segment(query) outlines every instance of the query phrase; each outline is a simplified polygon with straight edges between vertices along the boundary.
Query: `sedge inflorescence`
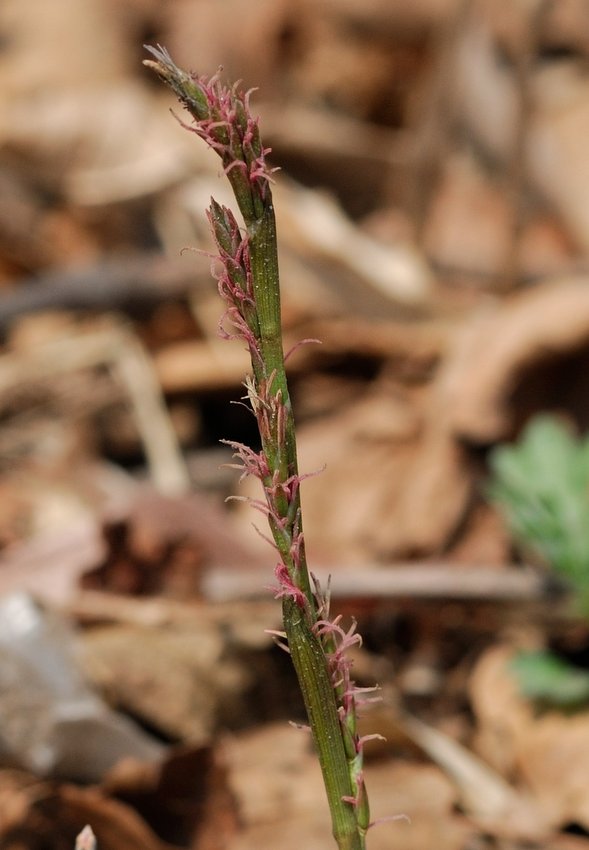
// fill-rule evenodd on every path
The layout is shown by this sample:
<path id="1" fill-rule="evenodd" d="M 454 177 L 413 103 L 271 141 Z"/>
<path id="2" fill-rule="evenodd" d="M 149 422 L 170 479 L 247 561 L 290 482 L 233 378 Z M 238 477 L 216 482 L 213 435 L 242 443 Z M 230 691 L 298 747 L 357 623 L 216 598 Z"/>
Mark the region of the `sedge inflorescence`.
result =
<path id="1" fill-rule="evenodd" d="M 193 118 L 193 124 L 185 123 L 179 119 L 182 126 L 200 137 L 219 154 L 226 174 L 231 183 L 243 214 L 259 214 L 269 195 L 269 187 L 274 169 L 268 166 L 267 159 L 270 149 L 262 146 L 257 118 L 252 117 L 250 106 L 250 98 L 255 88 L 242 93 L 237 82 L 231 88 L 222 84 L 219 71 L 210 78 L 185 72 L 174 63 L 166 49 L 158 45 L 157 47 L 145 46 L 157 61 L 148 63 L 171 88 Z"/>
<path id="2" fill-rule="evenodd" d="M 250 503 L 267 517 L 272 533 L 272 543 L 280 555 L 275 571 L 278 587 L 275 594 L 277 598 L 290 597 L 305 613 L 311 627 L 323 646 L 337 702 L 345 748 L 352 781 L 353 795 L 345 799 L 356 807 L 364 828 L 368 828 L 368 808 L 363 776 L 363 746 L 368 738 L 359 736 L 357 730 L 357 708 L 360 692 L 351 679 L 351 662 L 347 651 L 363 643 L 354 623 L 346 632 L 341 625 L 341 617 L 329 620 L 329 600 L 323 596 L 317 583 L 309 599 L 302 586 L 300 573 L 303 569 L 304 539 L 301 522 L 300 485 L 305 476 L 295 472 L 284 477 L 279 456 L 286 442 L 286 423 L 289 413 L 285 405 L 281 389 L 275 386 L 275 374 L 266 375 L 259 336 L 260 330 L 251 270 L 248 236 L 242 234 L 231 211 L 212 200 L 208 215 L 218 252 L 216 272 L 219 293 L 227 306 L 219 327 L 223 337 L 245 341 L 250 354 L 254 374 L 246 382 L 247 397 L 257 421 L 263 448 L 257 452 L 244 444 L 233 441 L 226 441 L 234 450 L 242 476 L 253 476 L 260 479 L 265 500 L 249 499 Z"/>
<path id="3" fill-rule="evenodd" d="M 164 48 L 147 48 L 155 59 L 146 62 L 170 86 L 193 119 L 191 124 L 180 123 L 206 141 L 220 156 L 246 226 L 243 230 L 231 210 L 212 200 L 207 213 L 217 251 L 212 267 L 225 308 L 219 327 L 222 337 L 244 341 L 250 355 L 253 373 L 245 380 L 246 396 L 257 423 L 261 441 L 259 452 L 236 441 L 227 441 L 243 477 L 252 475 L 260 480 L 264 498 L 247 500 L 267 518 L 271 534 L 267 538 L 277 552 L 275 596 L 282 599 L 286 633 L 297 638 L 290 648 L 303 663 L 303 675 L 297 670 L 324 774 L 336 839 L 341 847 L 364 850 L 364 834 L 370 823 L 363 771 L 363 746 L 370 736 L 360 737 L 357 727 L 357 705 L 370 698 L 352 680 L 349 650 L 362 644 L 354 623 L 346 631 L 340 617 L 330 618 L 328 597 L 308 572 L 301 512 L 300 488 L 305 476 L 298 472 L 293 416 L 284 367 L 280 322 L 280 307 L 275 226 L 270 184 L 273 170 L 267 164 L 269 149 L 262 146 L 257 120 L 250 115 L 250 91 L 243 94 L 238 85 L 225 87 L 217 74 L 209 79 L 185 72 L 176 66 Z M 317 700 L 317 714 L 329 702 L 332 721 L 329 733 L 317 721 L 309 702 L 322 687 L 325 692 Z M 333 756 L 332 740 L 339 737 L 339 756 Z"/>
<path id="4" fill-rule="evenodd" d="M 351 676 L 352 664 L 350 650 L 362 647 L 362 638 L 358 631 L 355 619 L 346 631 L 342 625 L 342 616 L 338 615 L 331 620 L 329 616 L 329 593 L 324 594 L 315 579 L 315 595 L 319 617 L 312 628 L 321 640 L 326 656 L 332 683 L 335 693 L 345 750 L 353 792 L 351 796 L 343 798 L 356 807 L 358 823 L 365 831 L 371 826 L 368 800 L 364 780 L 363 764 L 364 760 L 364 745 L 371 740 L 384 740 L 380 734 L 358 735 L 358 709 L 363 704 L 380 700 L 375 686 L 361 688 L 356 685 Z"/>

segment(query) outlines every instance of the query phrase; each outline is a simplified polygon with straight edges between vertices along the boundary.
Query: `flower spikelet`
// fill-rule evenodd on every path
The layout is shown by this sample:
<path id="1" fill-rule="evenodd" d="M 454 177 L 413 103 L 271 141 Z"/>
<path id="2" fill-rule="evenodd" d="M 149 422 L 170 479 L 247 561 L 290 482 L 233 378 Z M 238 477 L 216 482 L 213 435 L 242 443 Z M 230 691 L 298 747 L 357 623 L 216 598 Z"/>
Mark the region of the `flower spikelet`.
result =
<path id="1" fill-rule="evenodd" d="M 267 159 L 270 149 L 262 146 L 257 118 L 252 117 L 250 106 L 252 89 L 244 93 L 237 83 L 231 87 L 223 85 L 220 79 L 220 72 L 209 78 L 184 71 L 175 64 L 166 49 L 160 46 L 155 47 L 145 46 L 155 59 L 145 61 L 172 89 L 193 120 L 193 124 L 182 124 L 189 130 L 195 133 L 220 155 L 225 172 L 233 187 L 241 210 L 246 220 L 259 217 L 267 200 L 273 169 L 268 166 Z"/>
<path id="2" fill-rule="evenodd" d="M 317 601 L 317 607 L 324 616 L 314 624 L 314 631 L 321 638 L 326 656 L 334 690 L 336 695 L 349 772 L 354 794 L 344 799 L 355 806 L 359 825 L 366 830 L 370 824 L 370 815 L 363 774 L 364 745 L 368 740 L 381 739 L 380 735 L 360 736 L 357 731 L 358 708 L 361 703 L 369 701 L 363 694 L 376 692 L 377 688 L 357 688 L 351 676 L 352 662 L 348 652 L 352 649 L 362 647 L 362 637 L 357 631 L 357 625 L 355 620 L 347 630 L 343 628 L 341 615 L 336 616 L 333 620 L 329 619 L 329 600 L 325 598 L 318 583 L 315 581 L 315 597 Z"/>

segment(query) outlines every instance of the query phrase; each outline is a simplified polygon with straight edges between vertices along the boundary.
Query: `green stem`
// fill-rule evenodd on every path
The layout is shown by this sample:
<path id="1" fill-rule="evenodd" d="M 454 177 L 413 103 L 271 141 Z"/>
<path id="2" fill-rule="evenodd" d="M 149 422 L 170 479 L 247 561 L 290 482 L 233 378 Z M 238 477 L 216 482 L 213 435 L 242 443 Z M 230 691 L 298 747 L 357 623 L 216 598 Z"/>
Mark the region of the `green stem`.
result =
<path id="1" fill-rule="evenodd" d="M 364 850 L 364 834 L 358 827 L 354 806 L 342 798 L 353 797 L 353 792 L 334 693 L 326 663 L 325 654 L 320 642 L 308 625 L 304 612 L 292 599 L 285 597 L 283 601 L 283 619 L 290 652 L 300 685 L 325 785 L 332 821 L 333 834 L 340 850 Z"/>
<path id="2" fill-rule="evenodd" d="M 260 349 L 266 378 L 272 377 L 273 395 L 280 393 L 285 419 L 285 444 L 276 445 L 264 443 L 263 448 L 272 470 L 278 469 L 282 480 L 298 474 L 298 465 L 295 427 L 285 367 L 282 337 L 280 287 L 275 214 L 269 189 L 268 198 L 262 217 L 247 225 L 253 282 L 258 320 Z M 300 550 L 297 574 L 292 576 L 293 581 L 304 593 L 313 612 L 315 608 L 303 542 Z M 288 567 L 289 555 L 280 536 L 272 528 L 275 541 Z M 297 492 L 291 511 L 300 515 L 300 497 Z"/>

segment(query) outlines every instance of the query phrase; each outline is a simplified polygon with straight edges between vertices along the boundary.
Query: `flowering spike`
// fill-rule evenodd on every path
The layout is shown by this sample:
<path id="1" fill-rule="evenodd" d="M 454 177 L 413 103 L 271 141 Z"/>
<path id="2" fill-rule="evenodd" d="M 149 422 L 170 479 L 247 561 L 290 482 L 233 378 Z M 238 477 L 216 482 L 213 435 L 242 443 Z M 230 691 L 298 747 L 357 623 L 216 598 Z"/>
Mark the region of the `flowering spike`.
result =
<path id="1" fill-rule="evenodd" d="M 357 735 L 356 711 L 359 691 L 352 681 L 348 650 L 361 644 L 355 622 L 345 631 L 340 618 L 329 619 L 329 585 L 325 596 L 315 578 L 312 585 L 307 566 L 300 497 L 301 483 L 306 476 L 298 472 L 295 431 L 282 345 L 276 227 L 271 192 L 272 170 L 266 162 L 270 149 L 262 145 L 258 123 L 250 111 L 251 89 L 242 94 L 239 85 L 223 86 L 218 73 L 209 79 L 179 69 L 163 47 L 148 48 L 153 58 L 146 62 L 172 89 L 192 118 L 192 123 L 182 125 L 203 139 L 221 158 L 224 172 L 231 185 L 246 227 L 242 229 L 232 211 L 212 199 L 207 214 L 217 249 L 214 273 L 226 309 L 220 324 L 220 335 L 244 341 L 251 356 L 252 374 L 245 381 L 248 402 L 257 421 L 262 446 L 258 452 L 239 442 L 227 441 L 242 477 L 253 475 L 261 481 L 263 498 L 246 500 L 267 518 L 272 539 L 267 538 L 277 552 L 275 596 L 281 599 L 286 640 L 301 688 L 324 779 L 331 814 L 334 836 L 341 850 L 364 850 L 364 835 L 370 819 L 362 770 L 364 740 Z"/>
<path id="2" fill-rule="evenodd" d="M 293 581 L 284 563 L 279 562 L 275 569 L 275 576 L 279 585 L 275 592 L 275 598 L 280 598 L 289 597 L 300 608 L 304 610 L 308 603 L 306 597 Z"/>
<path id="3" fill-rule="evenodd" d="M 176 65 L 165 48 L 145 46 L 154 58 L 144 61 L 145 65 L 153 69 L 166 84 L 170 86 L 184 107 L 192 117 L 195 123 L 186 127 L 203 139 L 222 159 L 224 170 L 230 181 L 243 216 L 248 224 L 261 217 L 268 194 L 272 171 L 265 161 L 271 149 L 262 147 L 257 121 L 250 114 L 250 98 L 252 89 L 245 93 L 240 92 L 237 83 L 231 89 L 222 85 L 218 73 L 209 78 L 185 72 Z"/>

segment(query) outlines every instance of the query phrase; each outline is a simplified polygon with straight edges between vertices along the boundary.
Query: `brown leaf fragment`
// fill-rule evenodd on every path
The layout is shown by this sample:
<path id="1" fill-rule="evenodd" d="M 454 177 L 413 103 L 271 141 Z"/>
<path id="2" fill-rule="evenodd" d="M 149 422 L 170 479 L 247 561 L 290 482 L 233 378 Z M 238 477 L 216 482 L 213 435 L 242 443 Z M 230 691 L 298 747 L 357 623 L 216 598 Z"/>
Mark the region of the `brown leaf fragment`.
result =
<path id="1" fill-rule="evenodd" d="M 160 629 L 129 625 L 100 627 L 89 631 L 85 637 L 85 670 L 95 685 L 99 687 L 119 706 L 145 722 L 170 739 L 202 745 L 209 743 L 223 710 L 226 720 L 231 716 L 231 710 L 239 713 L 239 698 L 248 684 L 248 673 L 236 661 L 224 658 L 225 642 L 220 629 L 205 621 L 201 623 L 180 623 Z"/>
<path id="2" fill-rule="evenodd" d="M 28 788 L 22 789 L 22 804 L 17 817 L 13 817 L 10 823 L 4 824 L 0 819 L 0 836 L 3 846 L 12 850 L 33 850 L 40 846 L 40 842 L 57 850 L 72 850 L 80 833 L 89 824 L 96 838 L 99 850 L 163 850 L 167 847 L 132 809 L 124 804 L 106 797 L 100 790 L 93 788 L 82 789 L 72 785 L 35 784 L 31 782 Z M 3 783 L 0 781 L 0 801 L 4 802 Z"/>
<path id="3" fill-rule="evenodd" d="M 587 422 L 588 413 L 581 388 L 585 379 L 589 345 L 589 288 L 584 276 L 557 280 L 517 294 L 473 317 L 465 326 L 458 339 L 445 371 L 445 400 L 450 426 L 454 434 L 476 444 L 489 443 L 506 438 L 533 413 L 547 408 L 569 409 L 583 422 Z"/>
<path id="4" fill-rule="evenodd" d="M 589 712 L 583 711 L 572 715 L 556 712 L 538 714 L 531 703 L 521 695 L 515 677 L 508 667 L 516 652 L 512 646 L 504 645 L 494 647 L 486 651 L 477 664 L 471 678 L 470 695 L 478 726 L 476 741 L 478 751 L 504 776 L 512 778 L 529 794 L 541 812 L 545 822 L 554 828 L 573 823 L 589 830 L 589 804 L 587 796 L 589 781 Z"/>

